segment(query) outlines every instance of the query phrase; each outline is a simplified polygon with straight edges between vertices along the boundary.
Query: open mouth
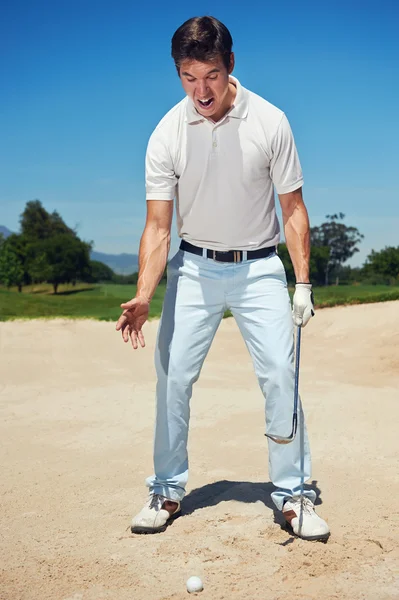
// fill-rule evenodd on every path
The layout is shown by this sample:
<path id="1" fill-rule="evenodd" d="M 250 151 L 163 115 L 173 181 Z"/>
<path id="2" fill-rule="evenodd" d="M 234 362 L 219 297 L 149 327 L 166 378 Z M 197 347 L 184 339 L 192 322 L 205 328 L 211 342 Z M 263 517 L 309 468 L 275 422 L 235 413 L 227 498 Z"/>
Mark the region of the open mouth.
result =
<path id="1" fill-rule="evenodd" d="M 201 108 L 208 109 L 212 107 L 214 103 L 214 99 L 212 96 L 211 98 L 203 100 L 198 99 L 198 103 Z"/>

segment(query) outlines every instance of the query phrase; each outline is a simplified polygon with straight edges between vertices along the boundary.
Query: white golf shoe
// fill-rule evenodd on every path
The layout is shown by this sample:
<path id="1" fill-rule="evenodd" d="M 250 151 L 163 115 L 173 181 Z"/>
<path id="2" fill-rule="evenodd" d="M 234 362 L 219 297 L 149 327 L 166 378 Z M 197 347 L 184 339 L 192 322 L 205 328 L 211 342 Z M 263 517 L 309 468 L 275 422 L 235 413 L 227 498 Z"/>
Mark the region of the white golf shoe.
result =
<path id="1" fill-rule="evenodd" d="M 167 527 L 171 520 L 175 518 L 180 510 L 180 502 L 173 501 L 161 495 L 150 493 L 148 500 L 142 510 L 132 519 L 131 528 L 132 533 L 143 534 L 158 533 L 164 531 Z"/>
<path id="2" fill-rule="evenodd" d="M 327 523 L 320 517 L 316 513 L 312 501 L 303 495 L 298 497 L 293 497 L 286 501 L 283 507 L 283 515 L 295 534 L 305 540 L 319 540 L 326 541 L 330 535 L 330 531 Z"/>

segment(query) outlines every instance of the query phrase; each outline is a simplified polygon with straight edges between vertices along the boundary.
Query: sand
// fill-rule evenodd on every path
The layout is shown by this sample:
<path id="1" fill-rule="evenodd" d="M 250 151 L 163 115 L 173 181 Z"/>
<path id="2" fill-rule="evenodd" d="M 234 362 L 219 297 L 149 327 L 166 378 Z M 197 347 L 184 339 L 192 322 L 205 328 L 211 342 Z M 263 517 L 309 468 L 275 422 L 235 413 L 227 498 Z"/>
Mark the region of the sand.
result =
<path id="1" fill-rule="evenodd" d="M 281 527 L 282 520 L 271 504 L 267 467 L 267 446 L 264 436 L 263 401 L 246 349 L 233 319 L 223 320 L 194 392 L 189 446 L 191 475 L 182 515 L 161 535 L 133 536 L 128 528 L 132 514 L 140 509 L 146 495 L 143 479 L 152 472 L 152 443 L 155 387 L 153 355 L 157 322 L 145 324 L 147 348 L 135 352 L 122 342 L 112 323 L 58 320 L 0 323 L 1 547 L 0 600 L 180 600 L 188 597 L 184 583 L 191 574 L 202 577 L 205 589 L 198 597 L 211 600 L 233 599 L 361 599 L 380 600 L 399 598 L 398 553 L 399 479 L 398 475 L 399 359 L 399 301 L 380 304 L 319 310 L 303 333 L 301 392 L 307 416 L 313 459 L 313 484 L 318 494 L 318 513 L 329 522 L 332 534 L 328 543 L 302 541 Z"/>

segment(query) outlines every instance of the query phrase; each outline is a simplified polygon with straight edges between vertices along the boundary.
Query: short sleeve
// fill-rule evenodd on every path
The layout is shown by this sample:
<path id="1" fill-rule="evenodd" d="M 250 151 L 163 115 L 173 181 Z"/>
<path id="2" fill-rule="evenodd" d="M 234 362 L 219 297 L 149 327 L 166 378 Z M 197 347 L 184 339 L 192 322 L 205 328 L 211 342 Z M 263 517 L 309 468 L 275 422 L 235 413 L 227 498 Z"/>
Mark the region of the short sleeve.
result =
<path id="1" fill-rule="evenodd" d="M 285 115 L 284 114 L 272 142 L 272 158 L 270 162 L 270 175 L 278 194 L 288 193 L 294 191 L 303 185 L 303 178 L 302 171 L 291 128 Z"/>
<path id="2" fill-rule="evenodd" d="M 176 193 L 177 180 L 169 150 L 162 136 L 162 130 L 157 128 L 152 134 L 148 143 L 146 155 L 146 200 L 174 200 Z"/>

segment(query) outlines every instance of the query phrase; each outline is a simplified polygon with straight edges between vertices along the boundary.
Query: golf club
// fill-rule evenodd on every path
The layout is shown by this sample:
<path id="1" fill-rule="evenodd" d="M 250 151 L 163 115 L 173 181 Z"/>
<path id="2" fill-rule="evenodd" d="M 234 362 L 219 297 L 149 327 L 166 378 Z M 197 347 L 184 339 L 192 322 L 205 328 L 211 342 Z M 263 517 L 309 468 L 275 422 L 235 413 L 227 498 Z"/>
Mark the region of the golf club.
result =
<path id="1" fill-rule="evenodd" d="M 292 427 L 292 431 L 290 435 L 286 437 L 270 434 L 265 433 L 265 436 L 269 438 L 273 441 L 278 444 L 287 444 L 292 442 L 295 438 L 296 433 L 297 429 L 298 413 L 298 395 L 299 373 L 300 350 L 301 336 L 301 326 L 298 326 L 297 329 L 296 344 L 295 367 L 294 399 L 294 405 Z"/>

